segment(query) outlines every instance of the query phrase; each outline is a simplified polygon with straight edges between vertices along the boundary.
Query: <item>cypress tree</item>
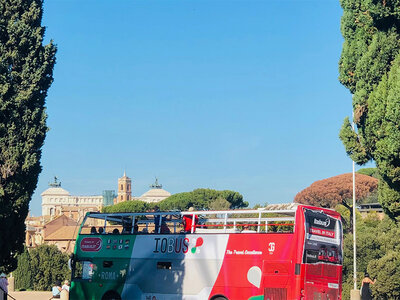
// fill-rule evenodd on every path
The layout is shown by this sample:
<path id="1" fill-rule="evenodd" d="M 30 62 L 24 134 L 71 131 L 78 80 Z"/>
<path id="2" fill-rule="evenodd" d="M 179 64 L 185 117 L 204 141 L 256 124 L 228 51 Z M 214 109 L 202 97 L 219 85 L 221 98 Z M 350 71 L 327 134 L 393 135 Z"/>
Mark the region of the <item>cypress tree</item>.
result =
<path id="1" fill-rule="evenodd" d="M 387 214 L 392 218 L 400 220 L 400 145 L 399 140 L 400 116 L 397 112 L 400 108 L 395 96 L 399 94 L 396 80 L 399 66 L 400 38 L 400 0 L 386 0 L 382 1 L 370 0 L 341 0 L 343 15 L 341 22 L 341 29 L 344 39 L 343 49 L 339 63 L 339 81 L 353 93 L 353 108 L 354 118 L 358 131 L 353 131 L 348 118 L 346 118 L 340 132 L 339 136 L 345 146 L 347 154 L 356 162 L 361 165 L 371 160 L 375 160 L 380 179 L 379 186 L 379 200 Z"/>
<path id="2" fill-rule="evenodd" d="M 16 289 L 25 290 L 32 289 L 33 287 L 31 268 L 31 262 L 30 255 L 27 249 L 25 249 L 18 257 L 18 264 L 17 268 L 13 273 L 15 280 L 15 287 Z"/>
<path id="3" fill-rule="evenodd" d="M 56 46 L 51 42 L 47 45 L 43 46 L 43 40 L 45 29 L 41 24 L 43 8 L 43 0 L 0 0 L 0 7 L 0 226 L 1 230 L 0 241 L 0 270 L 8 272 L 16 268 L 16 255 L 23 250 L 23 244 L 25 236 L 25 227 L 24 222 L 28 212 L 29 202 L 37 184 L 38 176 L 41 171 L 40 156 L 47 129 L 46 124 L 45 99 L 49 88 L 53 80 L 53 69 L 55 62 Z"/>

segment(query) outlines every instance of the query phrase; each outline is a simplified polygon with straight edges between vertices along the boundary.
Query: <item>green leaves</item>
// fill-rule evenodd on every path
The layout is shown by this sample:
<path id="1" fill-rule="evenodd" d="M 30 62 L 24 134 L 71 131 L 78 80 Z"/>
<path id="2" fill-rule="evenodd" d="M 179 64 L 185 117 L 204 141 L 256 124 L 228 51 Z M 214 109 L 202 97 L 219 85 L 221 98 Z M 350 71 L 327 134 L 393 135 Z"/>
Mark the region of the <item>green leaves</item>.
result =
<path id="1" fill-rule="evenodd" d="M 342 33 L 345 39 L 339 64 L 340 82 L 349 89 L 353 96 L 354 120 L 358 129 L 357 134 L 351 127 L 348 118 L 346 118 L 341 129 L 339 136 L 345 147 L 348 155 L 356 162 L 361 165 L 372 159 L 376 162 L 379 176 L 384 183 L 380 184 L 379 193 L 379 200 L 387 213 L 393 218 L 400 218 L 400 85 L 400 34 L 400 0 L 375 1 L 371 0 L 342 0 L 341 2 L 344 12 L 341 25 Z"/>
<path id="2" fill-rule="evenodd" d="M 27 249 L 25 249 L 25 251 L 21 253 L 18 257 L 18 265 L 17 269 L 13 272 L 13 276 L 15 277 L 15 288 L 18 289 L 26 290 L 34 288 L 33 287 L 32 276 L 30 262 L 30 255 Z"/>
<path id="3" fill-rule="evenodd" d="M 382 221 L 376 213 L 370 213 L 362 219 L 359 213 L 357 213 L 357 252 L 358 288 L 360 288 L 360 283 L 363 276 L 364 272 L 368 271 L 372 278 L 377 278 L 376 284 L 371 287 L 376 299 L 398 299 L 400 294 L 400 227 L 393 221 L 386 216 Z M 343 291 L 342 298 L 348 300 L 350 291 L 353 287 L 352 276 L 353 278 L 353 235 L 349 233 L 344 235 L 344 246 L 343 285 Z"/>
<path id="4" fill-rule="evenodd" d="M 368 272 L 377 280 L 375 285 L 373 287 L 375 297 L 381 299 L 399 299 L 400 297 L 400 252 L 396 251 L 390 251 L 380 259 L 373 260 L 368 266 Z"/>
<path id="5" fill-rule="evenodd" d="M 359 164 L 364 164 L 369 161 L 369 157 L 367 155 L 366 150 L 361 143 L 358 135 L 354 131 L 350 123 L 349 118 L 346 117 L 343 124 L 340 132 L 339 137 L 345 146 L 347 154 L 351 157 L 351 159 Z"/>
<path id="6" fill-rule="evenodd" d="M 31 271 L 33 275 L 33 286 L 34 290 L 50 290 L 55 281 L 58 280 L 62 281 L 70 277 L 70 272 L 67 265 L 68 259 L 68 255 L 63 253 L 57 249 L 57 247 L 53 245 L 43 245 L 31 250 L 30 254 L 31 260 Z"/>
<path id="7" fill-rule="evenodd" d="M 147 203 L 142 201 L 135 200 L 133 201 L 127 201 L 119 203 L 115 205 L 111 205 L 109 206 L 103 207 L 102 212 L 107 213 L 115 213 L 136 212 L 142 212 L 150 210 L 153 207 Z"/>
<path id="8" fill-rule="evenodd" d="M 51 290 L 51 288 L 57 280 L 63 281 L 66 279 L 70 278 L 70 272 L 67 266 L 68 259 L 68 255 L 63 253 L 57 249 L 57 247 L 53 245 L 41 245 L 29 251 L 25 250 L 18 258 L 18 266 L 14 273 L 14 277 L 16 278 L 16 289 L 32 289 L 40 291 L 47 290 Z"/>
<path id="9" fill-rule="evenodd" d="M 211 189 L 196 189 L 195 191 L 175 194 L 160 202 L 160 208 L 163 210 L 172 210 L 176 209 L 181 210 L 186 210 L 192 206 L 198 209 L 208 209 L 220 207 L 221 208 L 227 207 L 230 209 L 243 208 L 248 206 L 248 202 L 243 201 L 243 197 L 240 193 L 228 190 L 219 191 Z M 228 202 L 229 206 L 225 203 Z"/>
<path id="10" fill-rule="evenodd" d="M 248 206 L 247 202 L 243 201 L 243 197 L 240 193 L 228 190 L 219 191 L 210 189 L 197 189 L 191 192 L 186 192 L 175 194 L 158 203 L 148 203 L 136 200 L 123 202 L 115 205 L 104 207 L 102 211 L 106 213 L 125 212 L 142 212 L 151 210 L 157 204 L 162 211 L 177 210 L 188 210 L 189 207 L 193 207 L 200 210 L 203 209 L 230 209 L 243 208 Z"/>
<path id="11" fill-rule="evenodd" d="M 45 28 L 41 26 L 42 10 L 42 0 L 11 0 L 1 2 L 0 7 L 0 205 L 0 222 L 3 233 L 0 237 L 0 270 L 5 271 L 10 271 L 16 267 L 16 254 L 21 251 L 24 239 L 25 229 L 24 221 L 27 215 L 30 199 L 36 187 L 39 174 L 41 170 L 40 162 L 42 146 L 47 132 L 45 106 L 45 98 L 48 90 L 53 80 L 53 69 L 55 62 L 56 47 L 52 42 L 46 46 L 42 45 Z"/>

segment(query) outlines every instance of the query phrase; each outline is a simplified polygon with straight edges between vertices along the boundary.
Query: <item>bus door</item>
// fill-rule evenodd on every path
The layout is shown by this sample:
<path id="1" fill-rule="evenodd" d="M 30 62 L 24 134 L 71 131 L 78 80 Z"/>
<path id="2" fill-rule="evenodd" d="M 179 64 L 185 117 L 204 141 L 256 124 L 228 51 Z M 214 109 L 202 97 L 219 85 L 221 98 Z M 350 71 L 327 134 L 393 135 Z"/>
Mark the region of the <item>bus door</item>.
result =
<path id="1" fill-rule="evenodd" d="M 264 299 L 269 300 L 284 300 L 288 299 L 288 288 L 290 291 L 289 283 L 290 271 L 292 268 L 292 262 L 288 260 L 263 260 L 263 271 Z"/>

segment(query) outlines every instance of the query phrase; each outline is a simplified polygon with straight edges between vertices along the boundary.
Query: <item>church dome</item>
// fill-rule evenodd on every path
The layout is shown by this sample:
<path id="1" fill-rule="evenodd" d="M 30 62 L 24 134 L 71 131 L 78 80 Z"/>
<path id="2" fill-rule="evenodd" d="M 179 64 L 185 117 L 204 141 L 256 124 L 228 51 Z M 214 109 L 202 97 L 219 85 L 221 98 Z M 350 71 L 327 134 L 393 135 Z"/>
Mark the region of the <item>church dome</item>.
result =
<path id="1" fill-rule="evenodd" d="M 162 185 L 158 183 L 158 179 L 156 177 L 156 180 L 154 184 L 150 185 L 151 189 L 139 197 L 139 201 L 140 200 L 147 202 L 158 202 L 163 200 L 171 196 L 171 193 L 163 189 L 162 190 Z"/>
<path id="2" fill-rule="evenodd" d="M 71 194 L 68 191 L 60 187 L 50 187 L 42 193 L 41 192 L 41 196 L 68 196 Z"/>
<path id="3" fill-rule="evenodd" d="M 141 198 L 155 198 L 153 197 L 162 198 L 166 198 L 172 195 L 171 194 L 171 193 L 163 189 L 157 188 L 153 189 L 152 189 L 146 192 L 142 195 L 141 194 Z"/>

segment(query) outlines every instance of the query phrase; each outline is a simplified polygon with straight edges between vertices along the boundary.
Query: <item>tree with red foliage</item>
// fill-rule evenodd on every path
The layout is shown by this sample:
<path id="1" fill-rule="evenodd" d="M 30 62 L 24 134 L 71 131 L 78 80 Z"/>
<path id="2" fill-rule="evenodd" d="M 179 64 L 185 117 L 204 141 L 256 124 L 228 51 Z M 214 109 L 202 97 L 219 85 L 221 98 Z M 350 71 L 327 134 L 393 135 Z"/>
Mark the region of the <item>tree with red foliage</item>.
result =
<path id="1" fill-rule="evenodd" d="M 347 173 L 314 182 L 311 185 L 300 192 L 295 197 L 294 202 L 320 207 L 329 208 L 335 208 L 337 204 L 341 204 L 350 210 L 350 214 L 352 215 L 352 204 L 353 190 L 352 173 Z M 373 192 L 377 190 L 378 184 L 378 179 L 363 174 L 355 173 L 356 191 L 356 202 L 360 202 Z M 351 217 L 350 222 L 351 224 Z"/>
<path id="2" fill-rule="evenodd" d="M 310 186 L 298 193 L 295 197 L 294 202 L 328 208 L 335 208 L 337 204 L 341 204 L 348 208 L 349 208 L 353 195 L 352 173 L 347 173 L 314 182 Z M 356 202 L 359 202 L 377 189 L 378 183 L 378 179 L 365 175 L 356 173 Z"/>

